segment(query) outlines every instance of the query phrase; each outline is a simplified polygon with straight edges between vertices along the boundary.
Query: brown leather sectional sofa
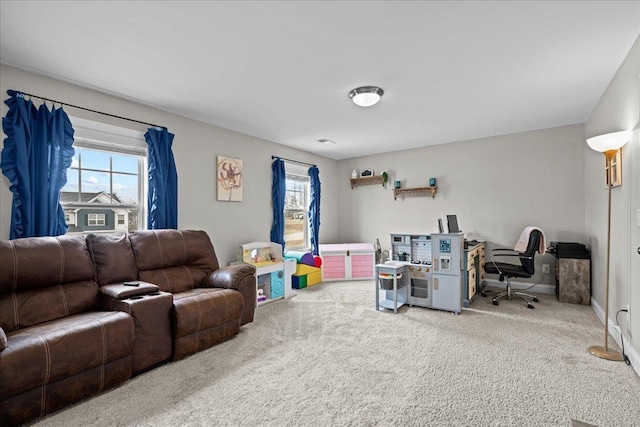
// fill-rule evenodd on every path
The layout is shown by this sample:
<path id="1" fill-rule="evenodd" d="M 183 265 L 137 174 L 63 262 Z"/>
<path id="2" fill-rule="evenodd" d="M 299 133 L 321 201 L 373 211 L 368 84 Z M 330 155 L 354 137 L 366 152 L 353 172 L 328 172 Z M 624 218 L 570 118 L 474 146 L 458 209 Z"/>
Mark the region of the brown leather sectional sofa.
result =
<path id="1" fill-rule="evenodd" d="M 239 332 L 242 325 L 252 321 L 256 303 L 255 267 L 246 264 L 220 268 L 210 238 L 202 231 L 155 230 L 124 234 L 27 238 L 0 242 L 0 425 L 17 425 L 54 411 L 124 382 L 132 376 L 168 360 L 177 360 L 231 338 Z"/>

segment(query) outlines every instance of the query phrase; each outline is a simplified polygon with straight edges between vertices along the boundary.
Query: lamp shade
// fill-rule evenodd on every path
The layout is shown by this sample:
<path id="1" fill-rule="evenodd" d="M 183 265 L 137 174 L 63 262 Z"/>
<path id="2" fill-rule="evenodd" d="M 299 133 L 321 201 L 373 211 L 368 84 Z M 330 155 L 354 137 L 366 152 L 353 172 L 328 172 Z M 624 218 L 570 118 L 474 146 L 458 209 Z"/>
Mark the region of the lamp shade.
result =
<path id="1" fill-rule="evenodd" d="M 377 103 L 380 99 L 384 92 L 381 88 L 373 86 L 365 86 L 354 89 L 350 91 L 348 95 L 356 105 L 363 107 L 368 107 L 373 105 Z"/>
<path id="2" fill-rule="evenodd" d="M 631 131 L 619 131 L 611 133 L 595 136 L 587 139 L 587 142 L 590 148 L 596 151 L 600 152 L 604 152 L 613 150 L 617 150 L 627 143 L 630 138 Z"/>

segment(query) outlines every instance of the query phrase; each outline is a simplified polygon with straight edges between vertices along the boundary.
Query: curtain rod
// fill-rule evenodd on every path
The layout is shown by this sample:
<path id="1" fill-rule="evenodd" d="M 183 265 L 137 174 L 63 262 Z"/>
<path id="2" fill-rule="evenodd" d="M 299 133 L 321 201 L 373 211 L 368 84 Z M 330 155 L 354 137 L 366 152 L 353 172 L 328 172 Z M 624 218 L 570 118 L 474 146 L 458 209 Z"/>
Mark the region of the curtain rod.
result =
<path id="1" fill-rule="evenodd" d="M 288 159 L 277 156 L 271 156 L 272 159 L 274 159 L 278 158 L 282 160 L 294 163 L 305 165 L 315 167 L 317 165 L 304 162 Z"/>
<path id="2" fill-rule="evenodd" d="M 19 94 L 33 98 L 37 98 L 42 100 L 67 106 L 74 108 L 115 118 L 137 123 L 154 127 L 166 129 L 166 127 L 137 120 L 108 113 L 101 112 L 96 110 L 93 110 L 88 108 L 82 107 L 67 103 L 40 96 L 27 93 L 20 91 L 13 91 Z"/>

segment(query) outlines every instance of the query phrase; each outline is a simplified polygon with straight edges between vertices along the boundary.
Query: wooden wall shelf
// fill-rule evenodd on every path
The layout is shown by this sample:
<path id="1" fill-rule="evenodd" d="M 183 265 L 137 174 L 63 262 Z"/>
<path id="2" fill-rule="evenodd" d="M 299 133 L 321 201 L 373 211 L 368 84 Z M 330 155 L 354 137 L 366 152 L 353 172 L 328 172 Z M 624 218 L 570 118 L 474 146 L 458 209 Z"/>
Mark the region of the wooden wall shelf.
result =
<path id="1" fill-rule="evenodd" d="M 354 178 L 350 179 L 351 188 L 353 189 L 354 187 L 366 185 L 374 185 L 379 184 L 384 186 L 384 181 L 382 175 Z"/>
<path id="2" fill-rule="evenodd" d="M 437 186 L 430 186 L 432 187 L 408 188 L 394 189 L 394 200 L 398 200 L 396 199 L 400 196 L 403 200 L 405 197 L 425 197 L 430 196 L 434 198 L 437 191 Z"/>

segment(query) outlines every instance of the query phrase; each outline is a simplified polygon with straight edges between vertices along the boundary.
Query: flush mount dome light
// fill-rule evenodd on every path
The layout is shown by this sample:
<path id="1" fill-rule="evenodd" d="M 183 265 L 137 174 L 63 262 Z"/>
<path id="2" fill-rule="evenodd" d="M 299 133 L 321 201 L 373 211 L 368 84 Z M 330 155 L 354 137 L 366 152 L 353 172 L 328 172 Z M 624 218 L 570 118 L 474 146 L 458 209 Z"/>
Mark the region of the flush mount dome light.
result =
<path id="1" fill-rule="evenodd" d="M 352 101 L 359 106 L 363 107 L 367 107 L 375 105 L 379 101 L 381 97 L 384 93 L 383 89 L 373 86 L 364 86 L 352 90 L 348 94 Z"/>

